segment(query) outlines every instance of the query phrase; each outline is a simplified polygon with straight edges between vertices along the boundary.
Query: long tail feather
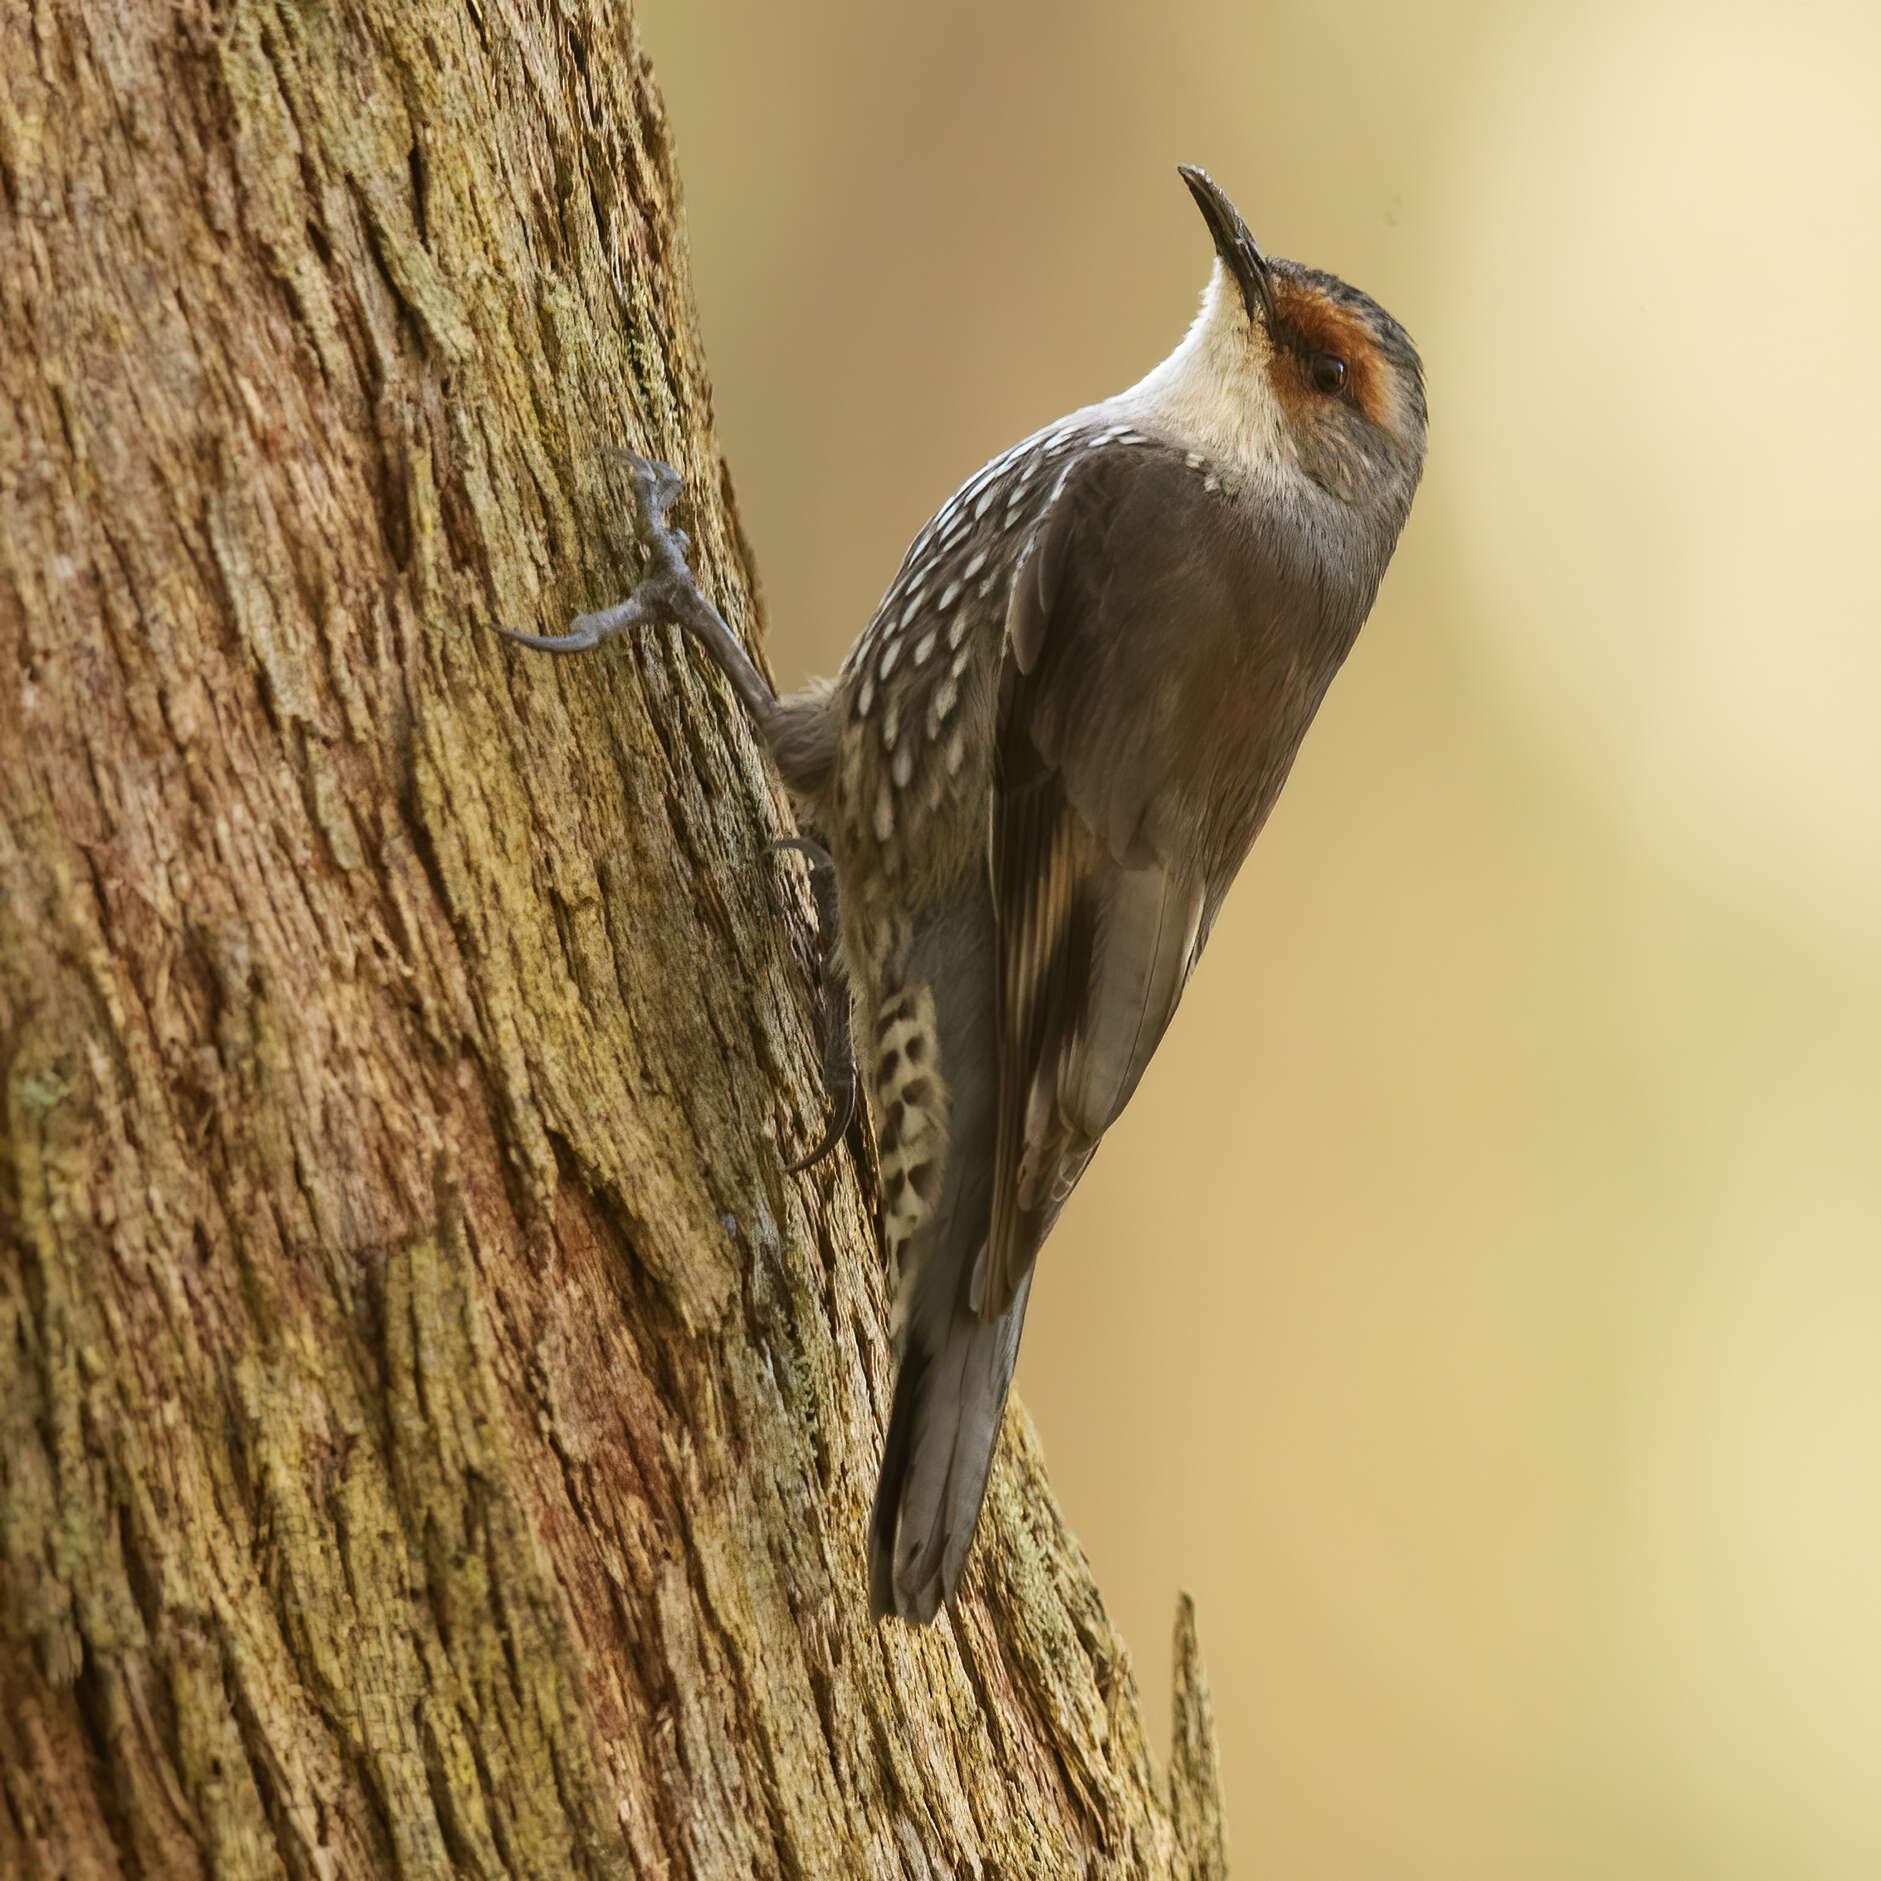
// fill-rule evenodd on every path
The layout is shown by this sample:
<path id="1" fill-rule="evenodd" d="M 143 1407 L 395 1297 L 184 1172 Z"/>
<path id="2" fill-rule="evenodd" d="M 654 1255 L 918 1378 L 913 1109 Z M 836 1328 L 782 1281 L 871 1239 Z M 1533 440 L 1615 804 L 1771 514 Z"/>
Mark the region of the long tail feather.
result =
<path id="1" fill-rule="evenodd" d="M 1018 1349 L 1031 1279 L 1028 1271 L 1007 1313 L 990 1323 L 958 1306 L 931 1337 L 918 1315 L 911 1319 L 900 1368 L 870 1529 L 871 1609 L 877 1618 L 892 1613 L 917 1624 L 928 1624 L 954 1593 L 967 1559 L 987 1483 Z"/>

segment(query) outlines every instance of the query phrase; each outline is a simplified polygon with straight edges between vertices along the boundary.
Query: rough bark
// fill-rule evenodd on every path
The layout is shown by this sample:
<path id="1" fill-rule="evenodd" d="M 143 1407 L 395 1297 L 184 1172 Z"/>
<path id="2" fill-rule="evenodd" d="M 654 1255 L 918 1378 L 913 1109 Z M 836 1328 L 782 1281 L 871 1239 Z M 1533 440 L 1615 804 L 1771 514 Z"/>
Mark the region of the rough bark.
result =
<path id="1" fill-rule="evenodd" d="M 862 1535 L 891 1377 L 867 1171 L 848 1154 L 800 1179 L 782 1169 L 822 1122 L 801 876 L 760 856 L 788 813 L 722 686 L 664 633 L 566 665 L 509 648 L 490 622 L 551 631 L 634 576 L 620 445 L 681 466 L 701 579 L 741 634 L 756 636 L 757 596 L 716 449 L 689 298 L 669 133 L 625 0 L 12 0 L 0 13 L 0 1435 L 0 1874 L 98 1875 L 1220 1873 L 1214 1761 L 1191 1621 L 1179 1621 L 1176 1758 L 1157 1773 L 1128 1665 L 1015 1411 L 961 1612 L 928 1634 L 867 1624 Z"/>

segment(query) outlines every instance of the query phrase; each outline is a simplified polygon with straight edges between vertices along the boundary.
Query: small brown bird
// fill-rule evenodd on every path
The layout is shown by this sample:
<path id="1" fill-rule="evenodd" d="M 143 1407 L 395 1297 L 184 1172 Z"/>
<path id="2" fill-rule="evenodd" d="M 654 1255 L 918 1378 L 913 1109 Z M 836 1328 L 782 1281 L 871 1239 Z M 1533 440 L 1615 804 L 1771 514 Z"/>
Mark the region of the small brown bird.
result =
<path id="1" fill-rule="evenodd" d="M 1405 331 L 1373 301 L 1330 275 L 1261 254 L 1229 199 L 1199 168 L 1183 168 L 1218 255 L 1197 318 L 1179 347 L 1135 387 L 1053 423 L 980 470 L 925 527 L 836 679 L 779 700 L 690 578 L 684 536 L 663 522 L 679 481 L 666 466 L 636 465 L 649 573 L 627 603 L 525 644 L 571 652 L 640 621 L 676 622 L 702 642 L 749 709 L 818 844 L 795 842 L 834 870 L 840 916 L 834 1036 L 857 1039 L 877 1133 L 886 1249 L 897 1274 L 898 1379 L 869 1535 L 872 1610 L 928 1623 L 959 1582 L 983 1499 L 1039 1248 L 1167 1028 L 1229 886 L 1273 805 L 1316 708 L 1364 622 L 1412 502 L 1424 457 L 1426 414 L 1420 360 Z M 818 899 L 833 930 L 827 866 Z"/>

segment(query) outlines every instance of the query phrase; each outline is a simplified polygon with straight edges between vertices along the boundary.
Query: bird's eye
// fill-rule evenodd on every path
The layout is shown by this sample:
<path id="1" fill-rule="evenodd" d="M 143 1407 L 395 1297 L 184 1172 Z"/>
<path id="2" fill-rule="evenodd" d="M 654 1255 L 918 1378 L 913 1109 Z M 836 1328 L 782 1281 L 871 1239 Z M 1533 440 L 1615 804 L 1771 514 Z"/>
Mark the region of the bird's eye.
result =
<path id="1" fill-rule="evenodd" d="M 1310 373 L 1315 390 L 1326 396 L 1335 396 L 1343 390 L 1347 375 L 1346 361 L 1336 356 L 1327 354 L 1318 354 L 1311 360 Z"/>

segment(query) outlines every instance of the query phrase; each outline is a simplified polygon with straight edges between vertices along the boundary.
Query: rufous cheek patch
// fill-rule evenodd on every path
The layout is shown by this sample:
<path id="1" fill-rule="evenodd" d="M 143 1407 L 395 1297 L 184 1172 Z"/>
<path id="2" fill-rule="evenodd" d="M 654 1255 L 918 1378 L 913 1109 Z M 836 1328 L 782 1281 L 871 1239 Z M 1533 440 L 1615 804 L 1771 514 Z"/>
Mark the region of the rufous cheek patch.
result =
<path id="1" fill-rule="evenodd" d="M 1315 355 L 1324 353 L 1344 360 L 1347 371 L 1345 397 L 1373 424 L 1389 430 L 1386 371 L 1367 328 L 1355 315 L 1315 291 L 1290 284 L 1277 285 L 1276 309 L 1280 322 L 1297 336 L 1297 346 L 1276 349 L 1272 371 L 1277 394 L 1293 412 L 1325 398 L 1311 385 L 1310 362 Z"/>

